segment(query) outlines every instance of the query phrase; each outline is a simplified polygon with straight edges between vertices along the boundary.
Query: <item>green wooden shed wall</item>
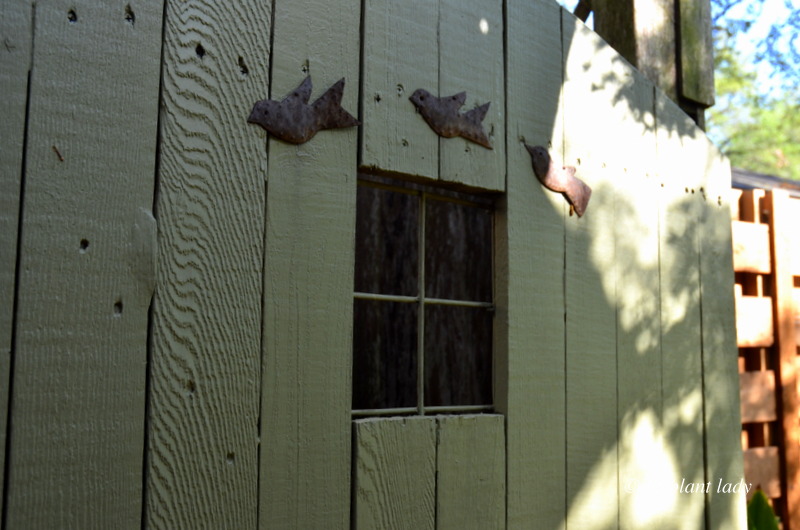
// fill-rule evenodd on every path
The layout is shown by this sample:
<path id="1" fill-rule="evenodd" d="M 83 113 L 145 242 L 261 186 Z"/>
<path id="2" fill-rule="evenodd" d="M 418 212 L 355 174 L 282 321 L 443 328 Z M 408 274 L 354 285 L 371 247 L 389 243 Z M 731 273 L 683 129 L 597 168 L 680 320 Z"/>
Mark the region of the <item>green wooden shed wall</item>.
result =
<path id="1" fill-rule="evenodd" d="M 362 0 L 181 1 L 13 0 L 0 3 L 0 89 L 0 430 L 3 528 L 644 528 L 744 528 L 744 493 L 719 488 L 742 478 L 728 194 L 729 164 L 680 110 L 590 30 L 550 0 Z M 378 171 L 499 193 L 495 239 L 494 414 L 352 419 L 350 410 L 355 202 L 358 170 Z M 343 105 L 363 121 L 359 128 L 322 132 L 302 146 L 284 144 L 244 121 L 256 99 L 281 98 L 309 74 L 314 79 L 314 98 L 342 76 L 346 81 Z M 443 96 L 467 90 L 467 107 L 492 101 L 484 123 L 495 149 L 436 136 L 415 113 L 407 97 L 418 87 Z M 545 145 L 594 189 L 586 215 L 570 216 L 565 201 L 536 182 L 524 143 Z"/>

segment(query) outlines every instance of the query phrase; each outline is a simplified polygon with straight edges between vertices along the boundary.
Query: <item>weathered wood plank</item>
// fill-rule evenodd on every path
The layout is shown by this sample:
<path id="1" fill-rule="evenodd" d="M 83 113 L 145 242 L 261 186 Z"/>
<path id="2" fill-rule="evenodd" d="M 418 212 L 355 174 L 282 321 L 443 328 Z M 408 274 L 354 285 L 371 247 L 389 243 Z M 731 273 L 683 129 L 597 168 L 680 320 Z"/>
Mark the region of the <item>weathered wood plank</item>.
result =
<path id="1" fill-rule="evenodd" d="M 767 422 L 776 420 L 775 372 L 771 370 L 764 371 L 751 371 L 739 373 L 741 419 L 742 423 L 755 422 Z"/>
<path id="2" fill-rule="evenodd" d="M 185 2 L 167 0 L 158 207 L 159 222 L 159 271 L 153 320 L 149 448 L 146 523 L 157 528 L 210 526 L 254 527 L 257 519 L 259 386 L 265 166 L 264 133 L 245 121 L 254 102 L 266 96 L 270 12 L 257 2 L 218 5 L 204 0 Z"/>
<path id="3" fill-rule="evenodd" d="M 561 108 L 562 60 L 561 54 L 560 9 L 553 3 L 510 0 L 506 11 L 508 119 L 506 123 L 508 178 L 505 200 L 496 212 L 495 335 L 495 407 L 506 416 L 507 525 L 510 529 L 529 528 L 532 520 L 544 528 L 558 528 L 566 523 L 566 434 L 564 258 L 564 221 L 566 208 L 564 198 L 545 189 L 533 174 L 530 156 L 523 143 L 547 146 L 559 161 L 563 155 L 563 133 Z M 532 304 L 531 300 L 547 301 Z"/>
<path id="4" fill-rule="evenodd" d="M 695 133 L 684 136 L 683 154 L 693 161 L 699 178 L 700 215 L 698 220 L 702 347 L 703 391 L 703 416 L 706 480 L 729 483 L 738 483 L 744 475 L 740 440 L 741 418 L 739 405 L 738 362 L 736 343 L 736 321 L 734 313 L 734 282 L 730 203 L 731 170 L 729 162 L 706 137 L 695 128 Z M 706 496 L 706 523 L 709 528 L 744 528 L 746 524 L 745 491 L 728 492 L 711 487 Z M 692 127 L 684 117 L 685 126 Z"/>
<path id="5" fill-rule="evenodd" d="M 790 206 L 792 202 L 785 190 L 772 190 L 765 195 L 765 208 L 770 212 L 769 219 L 772 252 L 774 329 L 776 346 L 781 397 L 782 415 L 781 419 L 785 482 L 782 486 L 782 495 L 785 499 L 789 514 L 787 518 L 790 528 L 800 528 L 800 424 L 798 424 L 798 414 L 800 410 L 800 398 L 797 391 L 798 378 L 795 361 L 797 356 L 795 333 L 795 318 L 793 298 L 794 280 L 791 273 L 791 247 L 792 235 L 798 228 L 791 224 Z"/>
<path id="6" fill-rule="evenodd" d="M 743 460 L 745 481 L 749 484 L 752 484 L 752 488 L 747 495 L 748 501 L 758 487 L 770 498 L 776 498 L 781 496 L 780 476 L 779 451 L 778 447 L 770 446 L 772 447 L 759 447 L 745 450 L 743 454 Z"/>
<path id="7" fill-rule="evenodd" d="M 737 296 L 735 299 L 737 347 L 770 347 L 774 342 L 772 297 Z"/>
<path id="8" fill-rule="evenodd" d="M 678 32 L 680 59 L 680 79 L 678 84 L 681 96 L 699 103 L 704 107 L 713 106 L 715 97 L 714 81 L 713 47 L 711 29 L 711 3 L 707 0 L 679 0 L 678 5 L 678 23 L 680 27 Z"/>
<path id="9" fill-rule="evenodd" d="M 747 272 L 765 274 L 770 274 L 770 261 L 769 230 L 766 224 L 738 221 L 732 221 L 732 229 L 734 269 L 737 272 Z"/>
<path id="10" fill-rule="evenodd" d="M 322 131 L 305 145 L 293 146 L 270 139 L 264 307 L 263 381 L 259 523 L 263 528 L 348 528 L 350 515 L 352 344 L 351 340 L 357 153 L 357 129 Z M 280 98 L 309 74 L 314 78 L 314 99 L 342 76 L 346 79 L 343 107 L 354 113 L 358 106 L 360 7 L 357 2 L 327 2 L 323 0 L 278 0 L 275 4 L 271 94 Z"/>
<path id="11" fill-rule="evenodd" d="M 440 179 L 449 182 L 455 182 L 485 189 L 505 191 L 505 144 L 502 133 L 505 129 L 505 111 L 503 55 L 503 2 L 499 0 L 439 0 L 439 96 L 447 96 L 463 91 L 467 91 L 467 101 L 460 111 L 464 112 L 487 102 L 492 102 L 482 123 L 494 148 L 490 150 L 461 138 L 440 139 Z"/>
<path id="12" fill-rule="evenodd" d="M 615 241 L 614 217 L 616 196 L 611 171 L 602 166 L 617 149 L 608 134 L 599 133 L 589 123 L 616 123 L 623 111 L 608 104 L 620 86 L 615 81 L 623 72 L 615 68 L 625 62 L 592 31 L 564 10 L 562 25 L 565 68 L 564 95 L 565 165 L 577 165 L 577 175 L 593 189 L 591 201 L 583 217 L 569 216 L 566 225 L 566 387 L 567 395 L 566 426 L 568 526 L 579 528 L 603 528 L 617 525 L 618 520 L 617 389 Z"/>
<path id="13" fill-rule="evenodd" d="M 700 189 L 705 158 L 698 148 L 698 139 L 702 134 L 678 107 L 658 90 L 656 103 L 659 179 L 662 187 L 660 195 L 660 266 L 662 346 L 662 376 L 663 418 L 666 449 L 674 455 L 671 472 L 662 480 L 678 483 L 705 483 L 703 444 L 703 378 L 700 294 L 699 235 L 696 227 L 702 213 L 703 201 Z M 684 528 L 704 528 L 704 495 L 684 494 L 679 491 L 668 491 L 664 496 L 667 502 L 682 508 L 662 524 Z"/>
<path id="14" fill-rule="evenodd" d="M 0 473 L 4 472 L 11 357 L 12 352 L 13 318 L 20 200 L 22 191 L 22 178 L 25 132 L 26 105 L 28 97 L 28 75 L 31 59 L 31 46 L 33 37 L 32 18 L 33 10 L 30 4 L 23 2 L 3 2 L 0 6 L 0 33 L 3 37 L 4 46 L 0 48 L 0 92 L 4 95 L 0 102 L 0 113 L 3 117 L 3 125 L 0 129 L 0 449 Z M 0 485 L 0 514 L 3 510 L 3 485 Z"/>
<path id="15" fill-rule="evenodd" d="M 354 422 L 354 486 L 353 528 L 359 530 L 397 529 L 422 530 L 436 528 L 435 512 L 436 494 L 436 419 L 428 417 L 358 420 Z"/>
<path id="16" fill-rule="evenodd" d="M 438 423 L 436 466 L 436 528 L 448 529 L 480 528 L 481 529 L 506 529 L 505 516 L 506 473 L 504 419 L 503 415 L 481 415 L 477 416 L 439 416 Z"/>
<path id="17" fill-rule="evenodd" d="M 388 0 L 365 0 L 364 14 L 363 65 L 363 112 L 361 166 L 437 179 L 439 172 L 439 138 L 414 110 L 409 97 L 416 89 L 423 88 L 435 95 L 439 94 L 438 2 L 399 2 Z"/>
<path id="18" fill-rule="evenodd" d="M 7 501 L 4 524 L 10 528 L 139 528 L 141 516 L 148 308 L 153 290 L 155 225 L 150 212 L 153 195 L 162 11 L 160 4 L 131 2 L 128 11 L 136 16 L 134 25 L 122 4 L 90 1 L 36 3 L 28 127 L 17 312 Z"/>

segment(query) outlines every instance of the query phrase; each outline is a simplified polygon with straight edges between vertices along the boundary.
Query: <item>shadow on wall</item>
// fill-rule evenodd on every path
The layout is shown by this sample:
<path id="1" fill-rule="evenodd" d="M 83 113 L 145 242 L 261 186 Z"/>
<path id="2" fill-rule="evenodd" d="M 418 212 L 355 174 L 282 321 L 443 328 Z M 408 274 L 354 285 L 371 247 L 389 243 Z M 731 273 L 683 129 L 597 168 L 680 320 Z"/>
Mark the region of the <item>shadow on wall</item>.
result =
<path id="1" fill-rule="evenodd" d="M 738 430 L 739 421 L 730 230 L 726 191 L 730 186 L 728 166 L 692 121 L 592 32 L 566 15 L 562 27 L 565 68 L 562 96 L 564 119 L 564 164 L 578 166 L 578 175 L 594 189 L 585 217 L 565 217 L 565 352 L 566 514 L 560 524 L 583 528 L 633 527 L 686 528 L 733 528 L 743 524 L 744 498 Z"/>

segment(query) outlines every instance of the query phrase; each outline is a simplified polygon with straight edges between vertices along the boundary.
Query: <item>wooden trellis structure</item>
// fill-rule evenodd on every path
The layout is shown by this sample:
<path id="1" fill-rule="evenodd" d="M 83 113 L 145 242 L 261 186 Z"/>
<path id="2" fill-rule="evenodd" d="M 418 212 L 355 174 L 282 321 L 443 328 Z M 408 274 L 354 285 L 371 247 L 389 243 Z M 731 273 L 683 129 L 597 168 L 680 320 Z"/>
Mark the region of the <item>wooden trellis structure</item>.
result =
<path id="1" fill-rule="evenodd" d="M 798 348 L 800 342 L 800 241 L 797 229 L 800 224 L 800 201 L 779 190 L 734 190 L 733 224 L 734 264 L 736 276 L 737 329 L 739 352 L 745 479 L 760 487 L 772 500 L 786 527 L 800 528 L 800 413 L 798 398 Z"/>

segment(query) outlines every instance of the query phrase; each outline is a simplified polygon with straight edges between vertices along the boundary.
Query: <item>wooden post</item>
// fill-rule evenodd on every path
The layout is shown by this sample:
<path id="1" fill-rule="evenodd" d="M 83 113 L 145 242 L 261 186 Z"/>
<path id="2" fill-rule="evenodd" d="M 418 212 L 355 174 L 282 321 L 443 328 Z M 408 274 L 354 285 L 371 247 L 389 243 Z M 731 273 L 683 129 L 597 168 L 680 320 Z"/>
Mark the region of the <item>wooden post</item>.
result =
<path id="1" fill-rule="evenodd" d="M 710 0 L 682 0 L 676 4 L 676 0 L 593 0 L 595 29 L 604 39 L 683 109 L 700 127 L 704 128 L 703 109 L 714 104 L 713 60 L 710 21 Z"/>
<path id="2" fill-rule="evenodd" d="M 793 227 L 790 217 L 788 193 L 780 190 L 773 190 L 766 194 L 765 205 L 770 212 L 769 221 L 772 247 L 773 299 L 775 345 L 779 370 L 780 399 L 782 407 L 781 422 L 783 438 L 782 442 L 784 454 L 782 471 L 783 493 L 786 505 L 786 516 L 783 521 L 784 529 L 800 528 L 800 427 L 798 423 L 798 401 L 796 368 L 797 350 L 795 337 L 793 305 L 793 277 L 791 271 L 791 262 L 792 258 L 790 232 Z"/>

